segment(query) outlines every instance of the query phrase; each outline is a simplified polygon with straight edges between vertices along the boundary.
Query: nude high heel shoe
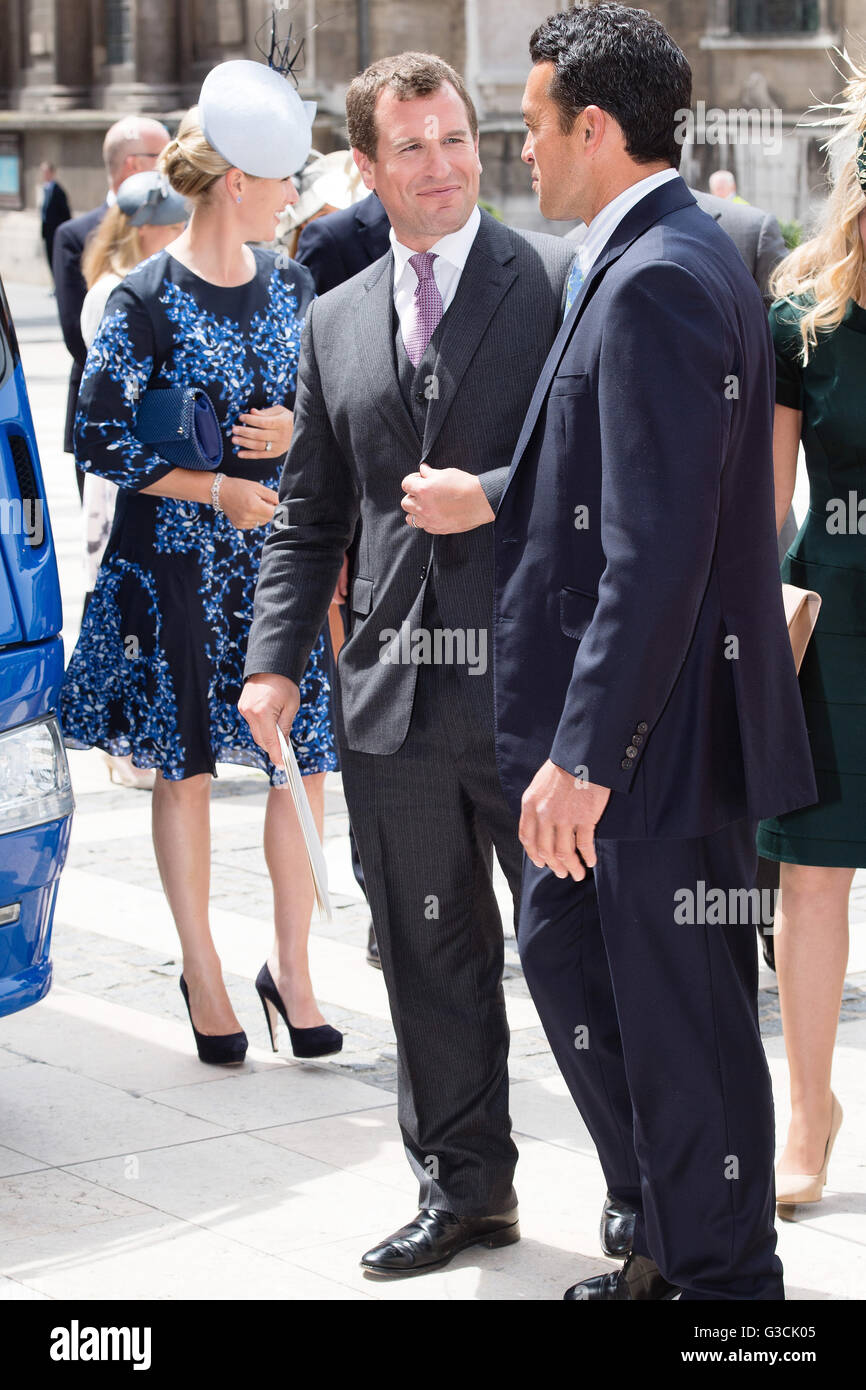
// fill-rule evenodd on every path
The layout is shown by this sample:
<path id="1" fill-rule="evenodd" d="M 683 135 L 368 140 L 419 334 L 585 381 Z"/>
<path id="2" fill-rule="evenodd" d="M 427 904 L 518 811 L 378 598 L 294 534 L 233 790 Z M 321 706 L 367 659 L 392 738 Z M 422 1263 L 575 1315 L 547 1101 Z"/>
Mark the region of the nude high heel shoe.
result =
<path id="1" fill-rule="evenodd" d="M 102 756 L 108 770 L 110 779 L 113 784 L 143 790 L 153 790 L 155 778 L 155 770 L 149 769 L 140 769 L 134 766 L 130 756 L 119 756 L 111 755 L 103 751 Z"/>
<path id="2" fill-rule="evenodd" d="M 780 1218 L 790 1220 L 792 1216 L 791 1208 L 798 1205 L 818 1203 L 823 1197 L 823 1189 L 826 1184 L 829 1160 L 835 1140 L 842 1123 L 843 1113 L 841 1106 L 835 1095 L 831 1092 L 832 1105 L 831 1110 L 831 1125 L 825 1149 L 823 1166 L 818 1173 L 809 1175 L 799 1174 L 781 1174 L 776 1176 L 776 1195 L 777 1211 Z"/>

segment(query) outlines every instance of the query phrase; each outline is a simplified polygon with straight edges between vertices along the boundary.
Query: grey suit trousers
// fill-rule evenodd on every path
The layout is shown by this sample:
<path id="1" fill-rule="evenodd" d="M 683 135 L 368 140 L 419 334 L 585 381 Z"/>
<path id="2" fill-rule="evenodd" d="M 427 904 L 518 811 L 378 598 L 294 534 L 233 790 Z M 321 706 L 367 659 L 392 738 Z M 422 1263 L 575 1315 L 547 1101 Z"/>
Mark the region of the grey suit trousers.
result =
<path id="1" fill-rule="evenodd" d="M 494 754 L 492 695 L 489 721 L 479 722 L 477 695 L 466 687 L 471 680 L 490 686 L 490 674 L 472 676 L 464 666 L 420 666 L 409 730 L 403 745 L 395 753 L 378 755 L 340 749 L 344 791 L 361 858 L 398 1045 L 398 1117 L 409 1162 L 420 1180 L 419 1206 L 448 1209 L 462 1216 L 500 1213 L 516 1203 L 512 1182 L 517 1157 L 508 1112 L 508 1030 L 502 986 L 503 933 L 491 878 L 494 848 L 518 908 L 523 858 L 515 820 L 502 794 Z M 425 626 L 438 627 L 435 603 L 425 608 Z"/>

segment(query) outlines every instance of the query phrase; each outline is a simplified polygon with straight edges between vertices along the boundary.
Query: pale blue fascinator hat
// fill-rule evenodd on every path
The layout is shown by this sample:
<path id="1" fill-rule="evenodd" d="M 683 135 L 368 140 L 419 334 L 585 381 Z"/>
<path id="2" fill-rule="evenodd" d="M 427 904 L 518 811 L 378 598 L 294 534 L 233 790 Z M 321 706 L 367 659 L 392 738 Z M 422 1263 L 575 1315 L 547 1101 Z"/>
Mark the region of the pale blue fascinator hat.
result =
<path id="1" fill-rule="evenodd" d="M 316 109 L 315 103 L 302 100 L 292 83 L 279 71 L 256 61 L 241 59 L 220 63 L 204 79 L 198 102 L 199 121 L 206 140 L 229 164 L 254 177 L 283 179 L 297 173 L 305 164 L 312 146 L 312 124 Z"/>

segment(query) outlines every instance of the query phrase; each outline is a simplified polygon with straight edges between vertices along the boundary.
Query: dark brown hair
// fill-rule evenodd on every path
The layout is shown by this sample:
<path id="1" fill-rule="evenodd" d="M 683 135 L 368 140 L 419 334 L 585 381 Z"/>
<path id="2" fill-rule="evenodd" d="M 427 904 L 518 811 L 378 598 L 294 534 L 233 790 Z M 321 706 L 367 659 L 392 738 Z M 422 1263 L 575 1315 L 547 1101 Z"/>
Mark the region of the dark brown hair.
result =
<path id="1" fill-rule="evenodd" d="M 551 62 L 555 70 L 547 93 L 557 105 L 561 131 L 569 135 L 580 111 L 593 104 L 612 115 L 623 131 L 626 152 L 637 164 L 665 161 L 678 170 L 683 149 L 676 127 L 691 105 L 692 74 L 687 59 L 661 24 L 647 11 L 603 0 L 601 4 L 583 4 L 549 17 L 530 37 L 530 55 L 534 64 Z"/>
<path id="2" fill-rule="evenodd" d="M 447 83 L 456 90 L 466 109 L 470 131 L 474 140 L 478 132 L 477 114 L 471 98 L 460 75 L 449 65 L 435 55 L 411 51 L 378 60 L 353 79 L 346 96 L 346 108 L 349 143 L 372 160 L 376 159 L 377 137 L 375 109 L 380 92 L 387 87 L 402 101 L 430 95 Z"/>

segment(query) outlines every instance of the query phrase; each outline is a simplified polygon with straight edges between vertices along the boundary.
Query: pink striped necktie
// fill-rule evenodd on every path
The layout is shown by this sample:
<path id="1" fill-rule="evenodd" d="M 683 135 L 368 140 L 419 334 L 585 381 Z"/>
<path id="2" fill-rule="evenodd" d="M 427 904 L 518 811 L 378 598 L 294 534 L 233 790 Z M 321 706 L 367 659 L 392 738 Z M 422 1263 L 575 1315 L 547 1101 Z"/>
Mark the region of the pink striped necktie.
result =
<path id="1" fill-rule="evenodd" d="M 414 253 L 409 259 L 418 279 L 413 304 L 411 323 L 404 337 L 406 352 L 413 366 L 417 367 L 443 314 L 443 301 L 433 273 L 433 263 L 436 258 L 435 252 Z"/>

